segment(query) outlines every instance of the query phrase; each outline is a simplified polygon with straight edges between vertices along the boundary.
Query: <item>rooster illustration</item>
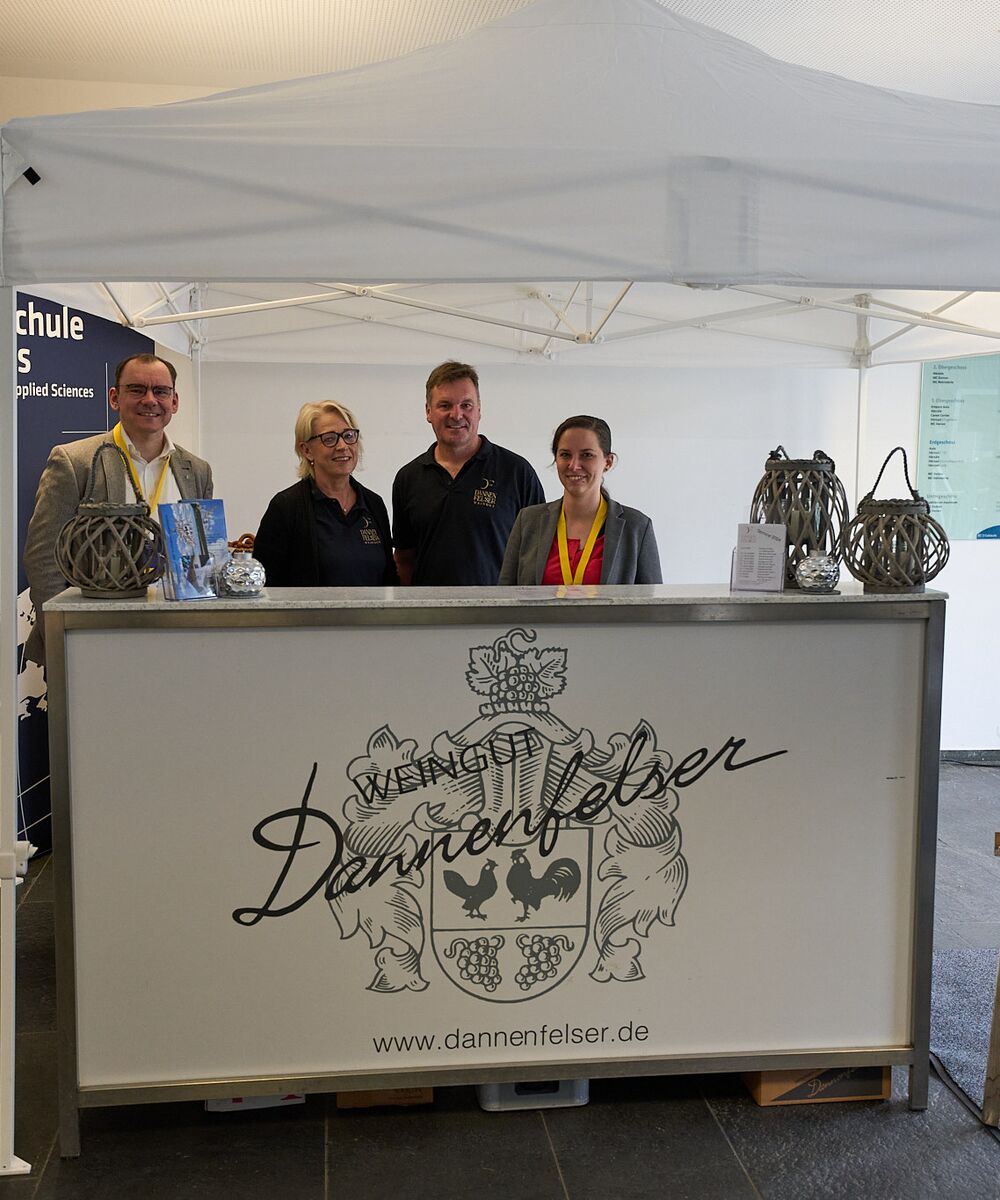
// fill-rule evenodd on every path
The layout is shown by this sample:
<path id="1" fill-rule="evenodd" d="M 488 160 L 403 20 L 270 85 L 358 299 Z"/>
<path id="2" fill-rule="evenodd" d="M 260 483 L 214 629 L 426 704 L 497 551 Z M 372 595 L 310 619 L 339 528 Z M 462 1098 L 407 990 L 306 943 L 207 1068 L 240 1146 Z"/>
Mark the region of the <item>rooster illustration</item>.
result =
<path id="1" fill-rule="evenodd" d="M 496 893 L 497 885 L 495 874 L 496 862 L 491 859 L 487 859 L 475 884 L 471 886 L 457 871 L 447 870 L 443 871 L 443 879 L 448 890 L 464 900 L 462 907 L 471 917 L 486 920 L 486 915 L 480 911 L 480 907 Z"/>
<path id="2" fill-rule="evenodd" d="M 575 894 L 581 884 L 581 873 L 578 864 L 572 859 L 563 858 L 552 863 L 540 879 L 532 876 L 531 865 L 522 850 L 518 849 L 512 852 L 512 864 L 506 876 L 506 884 L 513 901 L 523 906 L 523 913 L 515 919 L 521 923 L 529 918 L 529 908 L 538 911 L 543 899 L 548 896 L 561 900 L 568 900 Z"/>

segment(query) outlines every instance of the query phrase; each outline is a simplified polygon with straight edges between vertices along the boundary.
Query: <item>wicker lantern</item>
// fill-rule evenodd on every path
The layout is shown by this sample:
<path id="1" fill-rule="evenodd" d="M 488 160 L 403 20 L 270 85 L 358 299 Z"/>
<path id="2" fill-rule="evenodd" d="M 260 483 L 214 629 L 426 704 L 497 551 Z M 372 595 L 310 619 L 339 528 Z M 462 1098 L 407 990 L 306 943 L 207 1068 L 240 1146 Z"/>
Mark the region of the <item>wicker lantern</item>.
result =
<path id="1" fill-rule="evenodd" d="M 862 582 L 866 592 L 902 591 L 923 591 L 926 583 L 942 570 L 949 558 L 949 542 L 944 529 L 930 515 L 928 502 L 917 493 L 910 482 L 906 452 L 901 446 L 892 450 L 883 463 L 872 489 L 858 502 L 858 513 L 843 532 L 843 562 L 854 578 Z M 911 499 L 877 500 L 873 498 L 888 462 L 897 451 L 902 454 L 905 480 L 911 494 Z"/>
<path id="2" fill-rule="evenodd" d="M 100 445 L 93 456 L 87 495 L 78 507 L 77 514 L 60 530 L 55 549 L 56 562 L 64 576 L 87 597 L 101 599 L 130 599 L 144 596 L 148 587 L 162 577 L 164 570 L 163 542 L 160 528 L 149 516 L 149 507 L 142 499 L 135 485 L 124 454 L 114 443 L 107 442 Z M 92 500 L 98 459 L 105 450 L 121 458 L 136 499 L 135 504 L 99 502 Z"/>
<path id="3" fill-rule="evenodd" d="M 839 556 L 841 532 L 849 516 L 845 489 L 836 474 L 834 461 L 821 450 L 816 450 L 812 459 L 791 460 L 780 444 L 766 461 L 765 472 L 754 493 L 750 515 L 750 522 L 784 524 L 787 529 L 785 586 L 797 589 L 796 566 L 811 553 L 828 554 L 835 559 Z"/>

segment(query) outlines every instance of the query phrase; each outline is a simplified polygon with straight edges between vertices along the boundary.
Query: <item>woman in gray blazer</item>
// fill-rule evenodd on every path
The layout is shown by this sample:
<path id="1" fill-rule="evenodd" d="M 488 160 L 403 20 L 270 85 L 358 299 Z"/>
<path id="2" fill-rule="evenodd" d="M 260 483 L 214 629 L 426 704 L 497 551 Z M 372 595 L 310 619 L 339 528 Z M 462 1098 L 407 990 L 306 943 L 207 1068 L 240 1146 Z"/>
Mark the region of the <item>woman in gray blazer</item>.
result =
<path id="1" fill-rule="evenodd" d="M 600 418 L 583 415 L 563 420 L 553 435 L 552 451 L 564 494 L 561 500 L 522 509 L 515 522 L 508 541 L 499 581 L 501 585 L 592 583 L 609 584 L 662 583 L 662 577 L 653 526 L 648 516 L 610 498 L 603 486 L 603 476 L 614 463 L 609 425 Z"/>

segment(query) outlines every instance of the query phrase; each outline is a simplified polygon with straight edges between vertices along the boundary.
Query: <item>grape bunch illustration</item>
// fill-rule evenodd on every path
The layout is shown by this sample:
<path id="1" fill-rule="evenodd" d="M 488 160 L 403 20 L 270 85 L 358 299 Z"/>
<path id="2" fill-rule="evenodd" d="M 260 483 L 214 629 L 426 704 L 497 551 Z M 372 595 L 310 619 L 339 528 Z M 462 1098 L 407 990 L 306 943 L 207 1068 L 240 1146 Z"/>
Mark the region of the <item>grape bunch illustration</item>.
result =
<path id="1" fill-rule="evenodd" d="M 573 943 L 565 935 L 559 934 L 550 937 L 539 933 L 531 934 L 523 933 L 516 938 L 516 943 L 526 961 L 519 969 L 514 979 L 521 991 L 527 991 L 542 981 L 554 977 L 562 960 L 562 953 L 574 949 Z"/>
<path id="2" fill-rule="evenodd" d="M 505 672 L 504 676 L 490 688 L 490 698 L 496 701 L 505 700 L 512 702 L 530 702 L 538 699 L 540 689 L 535 675 L 527 665 L 515 665 Z"/>
<path id="3" fill-rule="evenodd" d="M 529 711 L 548 712 L 547 701 L 565 689 L 567 650 L 552 647 L 542 650 L 533 648 L 537 635 L 533 630 L 515 628 L 489 645 L 471 647 L 466 679 L 473 692 L 488 698 L 489 703 L 480 706 L 481 715 L 490 715 L 500 712 Z"/>
<path id="4" fill-rule="evenodd" d="M 444 951 L 445 957 L 456 960 L 462 979 L 482 988 L 489 993 L 495 991 L 502 981 L 498 960 L 498 952 L 506 942 L 501 934 L 490 937 L 483 936 L 473 939 L 456 937 Z"/>

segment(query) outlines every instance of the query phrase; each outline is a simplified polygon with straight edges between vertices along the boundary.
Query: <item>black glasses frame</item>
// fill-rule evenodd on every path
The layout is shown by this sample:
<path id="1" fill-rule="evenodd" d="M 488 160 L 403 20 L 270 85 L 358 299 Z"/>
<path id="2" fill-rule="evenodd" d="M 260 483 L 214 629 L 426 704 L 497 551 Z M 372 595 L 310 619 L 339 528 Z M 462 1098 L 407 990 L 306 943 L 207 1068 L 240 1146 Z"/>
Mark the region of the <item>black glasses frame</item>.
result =
<path id="1" fill-rule="evenodd" d="M 120 385 L 119 390 L 134 399 L 144 399 L 147 393 L 151 392 L 156 400 L 162 401 L 170 399 L 175 393 L 175 387 L 164 385 L 145 385 L 134 383 Z"/>
<path id="2" fill-rule="evenodd" d="M 309 442 L 313 440 L 320 439 L 325 447 L 334 448 L 342 438 L 347 445 L 358 443 L 360 432 L 357 428 L 348 428 L 342 431 L 329 431 L 315 435 L 305 440 Z"/>

